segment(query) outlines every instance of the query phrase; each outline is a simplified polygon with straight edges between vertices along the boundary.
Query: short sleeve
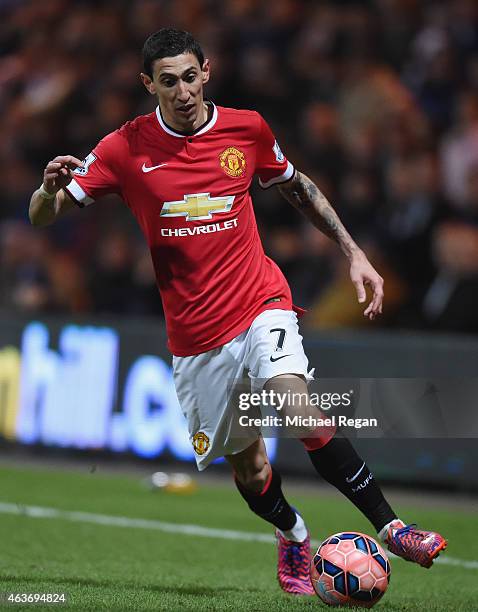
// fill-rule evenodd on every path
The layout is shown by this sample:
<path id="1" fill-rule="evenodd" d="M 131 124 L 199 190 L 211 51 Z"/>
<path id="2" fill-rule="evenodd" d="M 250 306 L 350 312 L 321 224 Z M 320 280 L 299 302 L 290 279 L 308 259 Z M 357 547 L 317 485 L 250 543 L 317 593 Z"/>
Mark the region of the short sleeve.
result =
<path id="1" fill-rule="evenodd" d="M 262 188 L 267 188 L 273 185 L 285 182 L 291 179 L 294 173 L 294 167 L 286 158 L 280 149 L 279 145 L 266 121 L 259 115 L 260 129 L 257 144 L 256 166 L 255 172 L 259 177 L 259 183 Z"/>
<path id="2" fill-rule="evenodd" d="M 118 142 L 119 137 L 117 133 L 111 133 L 99 142 L 90 154 L 84 159 L 83 167 L 76 169 L 73 173 L 74 177 L 65 189 L 68 194 L 77 204 L 81 208 L 89 205 L 102 196 L 112 193 L 120 193 L 121 189 L 118 177 L 119 173 L 117 169 L 119 164 L 118 156 L 121 149 Z"/>

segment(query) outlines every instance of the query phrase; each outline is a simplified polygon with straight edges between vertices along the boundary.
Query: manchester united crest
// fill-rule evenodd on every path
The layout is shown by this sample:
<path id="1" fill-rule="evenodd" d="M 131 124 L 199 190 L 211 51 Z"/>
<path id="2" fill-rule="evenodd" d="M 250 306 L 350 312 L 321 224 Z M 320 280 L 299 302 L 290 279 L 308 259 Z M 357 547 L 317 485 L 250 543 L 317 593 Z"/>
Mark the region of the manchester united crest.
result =
<path id="1" fill-rule="evenodd" d="M 193 446 L 196 454 L 200 455 L 204 455 L 208 451 L 210 444 L 209 438 L 205 433 L 200 431 L 194 434 L 192 441 Z"/>
<path id="2" fill-rule="evenodd" d="M 246 167 L 246 162 L 244 153 L 235 147 L 228 147 L 219 157 L 221 167 L 228 176 L 236 178 L 241 176 L 244 174 Z"/>

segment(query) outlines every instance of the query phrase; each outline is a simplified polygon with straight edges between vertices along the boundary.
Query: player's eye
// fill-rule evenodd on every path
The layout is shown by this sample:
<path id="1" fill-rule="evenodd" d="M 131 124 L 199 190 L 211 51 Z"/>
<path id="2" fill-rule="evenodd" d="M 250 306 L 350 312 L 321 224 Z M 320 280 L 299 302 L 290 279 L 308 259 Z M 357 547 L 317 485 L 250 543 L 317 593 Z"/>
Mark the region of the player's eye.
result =
<path id="1" fill-rule="evenodd" d="M 192 74 L 187 75 L 185 79 L 186 82 L 191 83 L 196 79 L 196 74 L 194 73 L 190 73 Z"/>
<path id="2" fill-rule="evenodd" d="M 171 79 L 165 79 L 161 81 L 164 86 L 169 87 L 173 87 L 175 84 L 175 80 Z"/>

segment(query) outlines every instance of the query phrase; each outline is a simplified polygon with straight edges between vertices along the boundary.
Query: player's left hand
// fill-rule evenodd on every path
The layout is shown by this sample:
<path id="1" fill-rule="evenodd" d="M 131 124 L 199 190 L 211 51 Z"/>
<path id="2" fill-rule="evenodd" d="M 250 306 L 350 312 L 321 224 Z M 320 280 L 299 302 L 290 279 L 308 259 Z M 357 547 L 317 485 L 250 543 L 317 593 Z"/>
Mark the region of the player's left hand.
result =
<path id="1" fill-rule="evenodd" d="M 365 255 L 362 251 L 358 251 L 352 256 L 350 270 L 350 277 L 356 289 L 359 303 L 366 302 L 366 286 L 371 287 L 373 293 L 372 300 L 364 311 L 364 316 L 372 320 L 378 315 L 382 313 L 382 305 L 384 294 L 383 289 L 384 281 L 374 268 L 370 263 Z"/>

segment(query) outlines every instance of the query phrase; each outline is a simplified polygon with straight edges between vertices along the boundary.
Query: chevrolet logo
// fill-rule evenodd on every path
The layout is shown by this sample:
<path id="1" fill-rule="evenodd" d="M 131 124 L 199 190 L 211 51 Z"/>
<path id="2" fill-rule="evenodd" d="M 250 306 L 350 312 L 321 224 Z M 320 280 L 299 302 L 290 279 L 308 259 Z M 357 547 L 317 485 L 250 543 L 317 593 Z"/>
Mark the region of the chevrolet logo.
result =
<path id="1" fill-rule="evenodd" d="M 212 214 L 229 212 L 232 208 L 235 196 L 215 197 L 210 197 L 210 193 L 202 193 L 200 194 L 193 194 L 185 195 L 184 199 L 179 201 L 165 202 L 163 205 L 160 216 L 167 217 L 172 217 L 185 216 L 187 221 L 206 220 L 213 218 Z"/>

